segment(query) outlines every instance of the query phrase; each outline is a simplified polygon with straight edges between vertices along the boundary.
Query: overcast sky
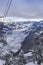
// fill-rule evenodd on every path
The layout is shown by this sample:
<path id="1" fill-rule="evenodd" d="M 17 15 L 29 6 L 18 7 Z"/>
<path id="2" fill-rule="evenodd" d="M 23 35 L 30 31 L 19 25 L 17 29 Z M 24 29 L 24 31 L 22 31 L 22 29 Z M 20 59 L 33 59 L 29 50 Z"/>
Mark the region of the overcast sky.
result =
<path id="1" fill-rule="evenodd" d="M 9 10 L 8 15 L 9 16 L 20 17 L 32 19 L 30 18 L 43 18 L 43 0 L 12 0 L 12 3 Z M 0 0 L 0 16 L 3 16 L 5 11 L 6 5 L 8 0 Z M 9 1 L 10 1 L 11 0 L 9 0 Z"/>

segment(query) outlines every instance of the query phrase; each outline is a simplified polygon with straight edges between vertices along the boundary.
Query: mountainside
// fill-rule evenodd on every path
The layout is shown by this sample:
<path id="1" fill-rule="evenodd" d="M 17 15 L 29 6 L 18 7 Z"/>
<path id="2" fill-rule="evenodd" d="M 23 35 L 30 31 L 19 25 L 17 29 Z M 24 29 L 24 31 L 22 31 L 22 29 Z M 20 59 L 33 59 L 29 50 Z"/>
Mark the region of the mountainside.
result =
<path id="1" fill-rule="evenodd" d="M 16 22 L 8 23 L 4 23 L 3 31 L 3 35 L 6 36 L 7 45 L 4 47 L 4 49 L 8 51 L 13 49 L 10 48 L 13 48 L 15 50 L 13 51 L 20 49 L 21 48 L 25 51 L 23 52 L 27 52 L 30 48 L 31 49 L 33 45 L 33 41 L 32 43 L 33 39 L 33 37 L 35 33 L 38 33 L 43 31 L 43 21 L 37 22 L 28 22 L 28 20 L 26 24 L 26 22 L 22 22 L 20 23 L 18 22 L 14 23 Z M 0 44 L 1 45 L 0 48 L 2 46 L 3 47 L 3 44 Z"/>
<path id="2" fill-rule="evenodd" d="M 13 54 L 14 56 L 17 56 L 20 53 L 21 49 L 23 49 L 25 57 L 28 57 L 28 60 L 29 58 L 33 58 L 33 57 L 30 57 L 30 55 L 32 55 L 32 53 L 30 54 L 29 50 L 32 51 L 33 42 L 34 41 L 33 38 L 35 34 L 38 34 L 38 35 L 43 32 L 43 20 L 38 22 L 36 21 L 36 22 L 29 22 L 27 21 L 27 22 L 25 22 L 23 21 L 23 22 L 17 22 L 15 23 L 15 22 L 9 23 L 8 22 L 6 23 L 4 22 L 4 23 L 3 22 L 1 23 L 0 21 L 0 29 L 1 27 L 4 27 L 2 28 L 2 31 L 0 30 L 1 31 L 0 34 L 2 37 L 0 37 L 0 41 L 1 41 L 0 43 L 0 58 L 5 60 L 3 56 L 6 56 L 6 54 L 10 54 L 10 53 Z M 1 41 L 1 38 L 3 39 L 4 36 L 4 40 Z M 5 25 L 2 25 L 2 23 Z M 5 40 L 5 41 L 4 40 Z M 29 57 L 28 56 L 29 56 Z M 31 63 L 30 63 L 31 64 Z M 28 65 L 28 64 L 27 65 Z"/>
<path id="3" fill-rule="evenodd" d="M 24 40 L 22 43 L 22 47 L 21 48 L 25 51 L 23 52 L 28 52 L 29 49 L 32 49 L 33 43 L 33 37 L 35 34 L 39 34 L 38 35 L 43 32 L 43 21 L 38 22 L 34 23 L 33 24 L 30 29 L 30 32 L 28 28 L 29 35 L 28 33 L 28 35 Z"/>

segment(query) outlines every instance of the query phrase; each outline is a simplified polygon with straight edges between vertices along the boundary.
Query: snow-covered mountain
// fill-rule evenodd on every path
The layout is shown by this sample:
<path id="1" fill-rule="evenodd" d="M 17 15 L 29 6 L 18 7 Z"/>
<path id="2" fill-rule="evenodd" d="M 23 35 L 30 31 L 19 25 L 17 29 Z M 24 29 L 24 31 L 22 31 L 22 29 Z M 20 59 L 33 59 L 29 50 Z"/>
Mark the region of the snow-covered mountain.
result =
<path id="1" fill-rule="evenodd" d="M 33 44 L 32 43 L 32 38 L 35 32 L 36 33 L 40 31 L 43 31 L 42 28 L 43 30 L 43 20 L 38 22 L 36 21 L 37 22 L 29 21 L 25 21 L 19 22 L 21 21 L 15 22 L 14 21 L 11 23 L 6 22 L 8 23 L 4 23 L 3 31 L 3 35 L 6 35 L 7 45 L 4 47 L 2 47 L 4 46 L 0 44 L 0 47 L 4 48 L 3 50 L 4 51 L 5 50 L 9 51 L 11 48 L 11 51 L 13 47 L 13 50 L 17 50 L 16 51 L 21 48 L 25 51 L 27 52 L 26 49 L 29 50 Z M 11 21 L 10 18 L 9 21 Z M 30 42 L 30 40 L 31 40 L 31 41 Z"/>
<path id="2" fill-rule="evenodd" d="M 28 26 L 28 29 L 26 31 L 28 30 L 29 34 L 28 35 L 24 40 L 22 43 L 23 44 L 22 47 L 25 51 L 26 52 L 30 49 L 32 48 L 33 44 L 32 40 L 33 42 L 33 38 L 34 34 L 39 34 L 43 32 L 43 21 L 39 21 L 41 22 L 37 22 L 33 23 L 33 25 L 29 28 Z"/>
<path id="3" fill-rule="evenodd" d="M 2 30 L 3 34 L 3 37 L 4 35 L 7 42 L 7 44 L 5 46 L 3 42 L 0 42 L 0 57 L 1 55 L 1 54 L 6 55 L 6 53 L 9 53 L 9 51 L 13 51 L 14 53 L 18 51 L 19 49 L 23 49 L 25 53 L 28 53 L 29 54 L 28 50 L 29 51 L 30 48 L 31 50 L 33 45 L 32 40 L 34 39 L 32 39 L 34 35 L 35 34 L 39 34 L 43 32 L 43 20 L 39 21 L 40 22 L 34 21 L 36 22 L 30 21 L 21 21 L 15 22 L 14 19 L 10 20 L 11 19 L 5 21 L 10 21 L 8 22 L 4 22 L 3 31 Z M 28 65 L 29 65 L 29 63 L 27 64 Z M 26 55 L 28 54 L 24 54 Z M 13 22 L 12 23 L 12 21 L 13 21 Z M 11 22 L 11 23 L 10 24 L 10 22 Z M 31 64 L 32 63 L 30 63 L 30 64 Z"/>
<path id="4" fill-rule="evenodd" d="M 0 45 L 0 47 L 4 49 L 1 50 L 3 50 L 3 54 L 5 54 L 7 52 L 12 51 L 16 52 L 17 50 L 21 48 L 21 42 L 23 42 L 23 41 L 28 34 L 27 32 L 29 31 L 27 30 L 29 26 L 30 28 L 33 23 L 31 21 L 31 23 L 27 21 L 28 22 L 22 22 L 21 23 L 19 22 L 14 23 L 16 22 L 9 23 L 7 22 L 8 23 L 4 23 L 3 31 L 3 35 L 7 37 L 4 38 L 6 38 L 7 44 L 5 47 L 2 42 Z M 27 33 L 27 34 L 26 35 L 26 33 Z"/>

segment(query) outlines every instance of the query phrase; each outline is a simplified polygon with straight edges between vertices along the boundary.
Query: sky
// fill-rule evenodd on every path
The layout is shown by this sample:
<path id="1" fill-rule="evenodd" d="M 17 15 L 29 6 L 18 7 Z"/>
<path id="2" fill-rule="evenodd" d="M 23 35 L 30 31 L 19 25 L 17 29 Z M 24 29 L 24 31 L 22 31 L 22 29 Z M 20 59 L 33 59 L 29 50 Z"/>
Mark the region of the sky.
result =
<path id="1" fill-rule="evenodd" d="M 39 18 L 39 19 L 43 18 L 43 0 L 12 0 L 12 2 L 8 13 L 7 16 L 19 17 L 31 19 Z M 8 1 L 10 2 L 10 0 L 4 0 L 0 0 L 0 16 L 4 16 L 6 12 L 5 11 L 5 7 L 6 9 L 7 10 L 6 6 Z"/>

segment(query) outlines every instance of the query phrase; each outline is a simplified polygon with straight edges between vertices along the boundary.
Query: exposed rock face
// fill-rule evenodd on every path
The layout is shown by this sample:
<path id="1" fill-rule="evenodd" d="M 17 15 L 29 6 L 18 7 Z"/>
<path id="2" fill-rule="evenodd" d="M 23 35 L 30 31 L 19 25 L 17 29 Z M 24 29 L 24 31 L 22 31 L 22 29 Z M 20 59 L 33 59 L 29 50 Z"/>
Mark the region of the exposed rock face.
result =
<path id="1" fill-rule="evenodd" d="M 0 42 L 2 42 L 4 46 L 5 45 L 7 44 L 6 40 L 6 36 L 4 35 L 3 34 L 4 23 L 2 22 L 0 22 Z"/>
<path id="2" fill-rule="evenodd" d="M 26 37 L 22 43 L 22 47 L 21 47 L 24 51 L 25 53 L 28 52 L 29 49 L 32 49 L 33 43 L 33 38 L 35 34 L 39 34 L 38 35 L 42 32 L 43 32 L 43 29 L 42 22 L 38 22 L 34 24 L 33 25 L 31 28 L 32 29 L 29 33 L 27 37 Z"/>

